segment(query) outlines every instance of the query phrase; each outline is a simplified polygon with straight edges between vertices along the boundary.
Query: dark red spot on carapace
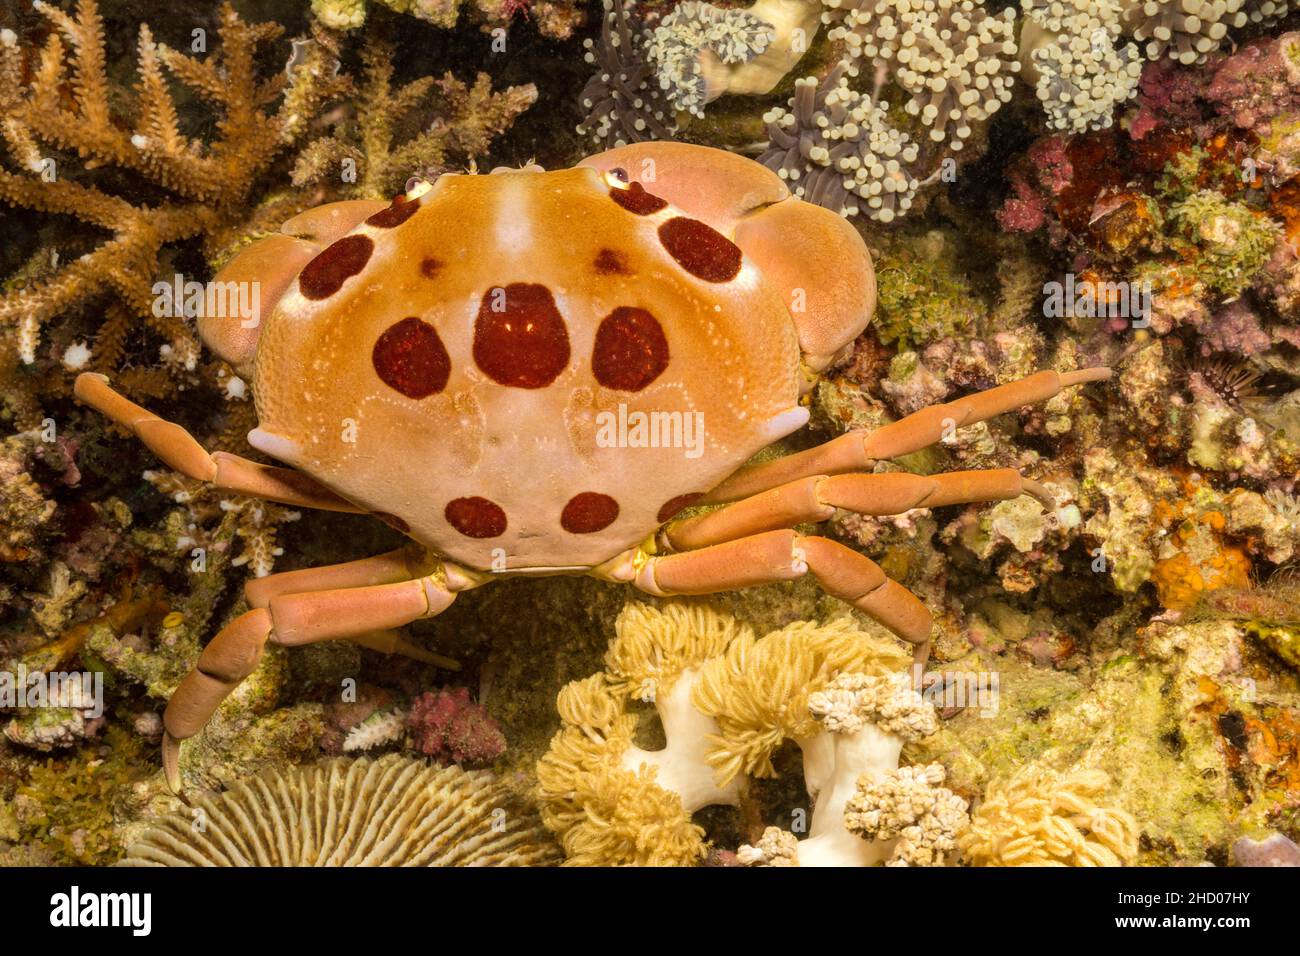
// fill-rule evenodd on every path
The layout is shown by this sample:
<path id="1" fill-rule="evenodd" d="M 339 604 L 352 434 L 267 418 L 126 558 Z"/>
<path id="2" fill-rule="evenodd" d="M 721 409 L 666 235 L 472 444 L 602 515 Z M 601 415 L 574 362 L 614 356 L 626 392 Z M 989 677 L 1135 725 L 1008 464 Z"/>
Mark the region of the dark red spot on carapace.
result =
<path id="1" fill-rule="evenodd" d="M 390 387 L 409 398 L 421 399 L 442 391 L 447 386 L 451 365 L 449 354 L 433 326 L 416 317 L 408 317 L 392 325 L 380 335 L 373 348 L 372 361 L 379 378 Z"/>
<path id="2" fill-rule="evenodd" d="M 619 506 L 611 496 L 593 492 L 583 492 L 571 498 L 564 508 L 561 515 L 561 527 L 570 533 L 579 534 L 595 533 L 606 528 L 618 518 Z"/>
<path id="3" fill-rule="evenodd" d="M 485 498 L 473 496 L 454 499 L 445 506 L 444 515 L 449 524 L 463 535 L 473 538 L 496 538 L 505 532 L 507 525 L 506 515 L 499 505 Z"/>
<path id="4" fill-rule="evenodd" d="M 389 206 L 366 219 L 366 224 L 379 228 L 393 228 L 403 223 L 413 216 L 420 208 L 419 199 L 407 200 L 402 196 L 397 196 Z"/>
<path id="5" fill-rule="evenodd" d="M 632 182 L 625 188 L 612 187 L 609 191 L 611 198 L 626 210 L 638 215 L 651 215 L 667 207 L 667 201 L 648 192 L 638 182 Z"/>
<path id="6" fill-rule="evenodd" d="M 420 271 L 423 276 L 431 279 L 436 277 L 442 268 L 443 264 L 440 260 L 432 257 L 424 257 L 420 264 Z"/>
<path id="7" fill-rule="evenodd" d="M 661 523 L 668 521 L 703 497 L 703 493 L 689 493 L 672 498 L 663 505 L 657 515 L 657 520 Z"/>
<path id="8" fill-rule="evenodd" d="M 595 258 L 593 264 L 596 272 L 603 275 L 618 274 L 627 275 L 631 273 L 624 256 L 616 251 L 602 248 Z"/>
<path id="9" fill-rule="evenodd" d="M 669 361 L 668 343 L 660 324 L 650 312 L 636 307 L 619 307 L 603 319 L 597 330 L 593 347 L 592 366 L 594 377 L 604 387 L 624 391 L 639 391 L 649 385 L 667 368 Z"/>
<path id="10" fill-rule="evenodd" d="M 374 246 L 370 238 L 363 235 L 350 235 L 338 240 L 327 247 L 304 267 L 299 276 L 299 287 L 305 298 L 322 301 L 336 293 L 347 279 L 361 272 L 371 256 Z"/>
<path id="11" fill-rule="evenodd" d="M 705 281 L 717 283 L 731 280 L 739 273 L 742 263 L 742 251 L 723 235 L 700 221 L 684 217 L 675 217 L 663 223 L 658 231 L 661 242 L 670 255 L 688 272 Z"/>
<path id="12" fill-rule="evenodd" d="M 476 365 L 494 381 L 504 386 L 534 389 L 550 385 L 567 366 L 570 356 L 570 343 L 565 323 L 549 290 L 543 284 L 513 283 L 506 286 L 491 288 L 483 296 L 476 321 L 472 351 Z"/>

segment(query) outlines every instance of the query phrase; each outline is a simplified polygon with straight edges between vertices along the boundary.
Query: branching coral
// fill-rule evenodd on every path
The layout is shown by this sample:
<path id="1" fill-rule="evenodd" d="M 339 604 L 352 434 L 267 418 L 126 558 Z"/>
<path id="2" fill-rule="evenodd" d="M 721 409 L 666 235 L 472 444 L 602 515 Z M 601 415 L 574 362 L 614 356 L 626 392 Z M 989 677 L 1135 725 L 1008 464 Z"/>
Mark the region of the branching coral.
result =
<path id="1" fill-rule="evenodd" d="M 29 341 L 34 327 L 97 296 L 112 295 L 132 314 L 151 324 L 177 355 L 196 357 L 199 347 L 182 317 L 154 314 L 152 290 L 163 246 L 197 236 L 215 237 L 223 227 L 241 219 L 256 178 L 301 134 L 322 103 L 346 87 L 330 66 L 324 46 L 313 46 L 289 77 L 260 78 L 255 67 L 259 49 L 282 33 L 277 23 L 246 25 L 228 4 L 220 8 L 220 50 L 205 58 L 187 55 L 154 42 L 148 26 L 141 26 L 138 47 L 138 81 L 133 97 L 112 87 L 106 77 L 103 24 L 95 0 L 79 0 L 75 18 L 45 2 L 36 5 L 55 28 L 33 65 L 29 81 L 23 82 L 24 49 L 12 40 L 0 44 L 0 110 L 5 118 L 1 131 L 11 159 L 23 172 L 0 170 L 0 201 L 47 214 L 64 214 L 111 235 L 109 239 L 83 256 L 72 256 L 48 274 L 0 297 L 0 325 L 26 322 Z M 138 206 L 87 177 L 81 182 L 69 175 L 63 152 L 77 153 L 87 170 L 114 166 L 162 189 L 166 199 Z M 163 67 L 216 113 L 214 138 L 206 143 L 183 134 Z M 34 350 L 28 346 L 22 358 L 30 363 Z"/>
<path id="2" fill-rule="evenodd" d="M 674 111 L 658 85 L 645 43 L 645 29 L 633 16 L 633 0 L 603 0 L 604 14 L 599 41 L 589 38 L 584 41 L 586 63 L 597 66 L 597 72 L 585 85 L 578 98 L 586 116 L 576 131 L 592 138 L 603 148 L 612 148 L 638 142 L 669 138 L 676 128 Z"/>
<path id="3" fill-rule="evenodd" d="M 398 13 L 407 14 L 436 26 L 449 29 L 457 25 L 462 7 L 470 7 L 473 17 L 487 29 L 507 27 L 514 18 L 520 12 L 537 23 L 538 30 L 544 35 L 557 39 L 567 39 L 584 18 L 583 6 L 575 0 L 463 0 L 372 0 Z M 312 12 L 325 24 L 333 29 L 350 30 L 361 27 L 366 21 L 368 0 L 311 0 Z"/>
<path id="4" fill-rule="evenodd" d="M 907 135 L 889 126 L 884 109 L 864 94 L 851 90 L 840 66 L 819 82 L 814 76 L 798 80 L 789 110 L 776 107 L 764 116 L 770 141 L 758 161 L 789 182 L 794 194 L 849 217 L 860 213 L 888 224 L 909 209 L 919 184 L 909 167 L 917 159 L 918 147 Z"/>
<path id="5" fill-rule="evenodd" d="M 487 154 L 493 140 L 510 128 L 515 119 L 537 100 L 537 88 L 531 83 L 492 92 L 490 75 L 480 72 L 471 88 L 448 73 L 439 79 L 427 75 L 393 89 L 392 49 L 374 42 L 362 50 L 364 75 L 357 99 L 355 119 L 328 136 L 313 141 L 302 150 L 293 169 L 293 183 L 298 186 L 327 179 L 350 184 L 342 193 L 359 198 L 387 198 L 404 190 L 407 180 L 414 175 L 433 176 L 453 165 L 469 164 Z M 398 143 L 399 124 L 410 115 L 428 110 L 431 97 L 440 101 L 431 121 L 421 120 L 421 131 Z"/>
<path id="6" fill-rule="evenodd" d="M 892 80 L 909 95 L 905 109 L 928 129 L 930 139 L 957 151 L 972 133 L 972 123 L 985 121 L 1011 98 L 1011 86 L 1020 67 L 1014 30 L 1014 10 L 992 15 L 972 0 L 878 0 L 848 10 L 841 24 L 829 31 L 828 38 L 845 41 L 851 58 L 869 60 L 879 68 L 892 70 Z"/>
<path id="7" fill-rule="evenodd" d="M 1120 809 L 1098 805 L 1096 801 L 1110 788 L 1110 778 L 1100 770 L 1078 770 L 1064 775 L 1039 765 L 1029 765 L 1008 781 L 991 785 L 981 805 L 972 814 L 969 828 L 958 840 L 964 856 L 977 866 L 1117 866 L 1131 864 L 1137 855 L 1138 825 L 1131 815 Z"/>
<path id="8" fill-rule="evenodd" d="M 1026 19 L 1021 34 L 1020 56 L 1026 81 L 1032 83 L 1047 115 L 1049 128 L 1074 132 L 1110 127 L 1115 108 L 1136 94 L 1142 64 L 1135 45 L 1116 46 L 1120 31 L 1117 6 L 1110 0 L 1021 0 Z"/>
<path id="9" fill-rule="evenodd" d="M 231 561 L 233 567 L 247 566 L 254 577 L 261 577 L 270 573 L 276 559 L 282 552 L 277 542 L 278 527 L 301 518 L 300 512 L 272 502 L 240 497 L 225 497 L 209 483 L 194 480 L 174 472 L 149 470 L 142 475 L 148 482 L 183 508 L 166 521 L 165 525 L 175 531 L 174 542 L 177 553 L 187 561 L 195 552 L 206 554 L 214 541 L 223 540 L 232 531 L 243 543 L 242 552 Z"/>

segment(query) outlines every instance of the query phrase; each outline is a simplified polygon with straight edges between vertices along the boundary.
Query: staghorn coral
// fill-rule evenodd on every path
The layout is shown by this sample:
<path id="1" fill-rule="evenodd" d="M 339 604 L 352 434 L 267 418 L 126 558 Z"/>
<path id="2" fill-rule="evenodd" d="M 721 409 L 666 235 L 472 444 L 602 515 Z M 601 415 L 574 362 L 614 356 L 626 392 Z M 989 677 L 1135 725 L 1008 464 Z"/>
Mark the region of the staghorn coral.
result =
<path id="1" fill-rule="evenodd" d="M 471 88 L 448 73 L 440 78 L 422 77 L 393 89 L 392 49 L 381 43 L 371 43 L 362 51 L 363 75 L 353 117 L 330 133 L 307 144 L 297 158 L 291 175 L 295 187 L 319 182 L 344 183 L 342 194 L 357 198 L 386 198 L 405 189 L 409 178 L 419 175 L 431 178 L 450 167 L 472 163 L 486 155 L 494 139 L 507 130 L 517 117 L 537 100 L 537 88 L 532 84 L 517 85 L 493 93 L 490 75 L 480 72 Z M 400 125 L 409 116 L 429 110 L 435 91 L 437 106 L 430 121 L 420 120 L 420 131 L 398 142 Z"/>
<path id="2" fill-rule="evenodd" d="M 212 244 L 243 217 L 255 183 L 276 157 L 295 143 L 323 102 L 345 90 L 345 82 L 328 67 L 328 50 L 315 45 L 288 76 L 260 79 L 254 66 L 259 49 L 282 34 L 277 23 L 248 25 L 226 4 L 220 10 L 220 48 L 207 58 L 190 56 L 156 43 L 147 25 L 139 29 L 137 86 L 131 95 L 111 86 L 106 76 L 103 25 L 95 0 L 80 0 L 74 17 L 45 2 L 36 6 L 55 28 L 41 50 L 28 52 L 15 42 L 0 43 L 0 109 L 11 168 L 0 170 L 0 202 L 48 214 L 65 214 L 111 236 L 83 256 L 71 255 L 49 273 L 0 296 L 0 325 L 10 329 L 21 319 L 28 340 L 54 316 L 108 296 L 150 325 L 184 366 L 192 368 L 199 349 L 191 330 L 181 317 L 155 314 L 152 288 L 165 246 L 198 236 Z M 112 166 L 162 189 L 165 199 L 138 205 L 110 191 L 92 176 L 69 176 L 63 153 L 81 156 L 86 170 Z M 164 69 L 215 112 L 215 137 L 206 142 L 184 135 Z M 25 57 L 36 57 L 29 82 L 21 80 Z M 35 350 L 24 344 L 23 360 L 31 362 Z M 67 101 L 59 94 L 64 88 L 73 91 Z M 97 354 L 94 367 L 108 368 Z"/>
<path id="3" fill-rule="evenodd" d="M 279 527 L 301 519 L 301 512 L 264 500 L 240 497 L 224 497 L 212 484 L 187 477 L 176 472 L 146 470 L 142 475 L 149 484 L 181 506 L 167 521 L 175 529 L 174 548 L 181 557 L 189 558 L 197 548 L 210 552 L 214 541 L 226 538 L 230 530 L 242 543 L 241 552 L 230 561 L 233 568 L 247 565 L 253 577 L 263 577 L 272 572 L 276 558 L 283 553 L 277 541 Z"/>
<path id="4" fill-rule="evenodd" d="M 878 0 L 848 9 L 840 23 L 828 32 L 828 40 L 845 42 L 851 60 L 865 60 L 890 73 L 892 79 L 909 97 L 904 105 L 908 114 L 919 119 L 933 143 L 945 143 L 951 150 L 960 150 L 973 130 L 971 124 L 986 122 L 1011 96 L 1012 83 L 1020 67 L 1014 30 L 1015 11 L 1009 9 L 994 15 L 972 0 Z"/>
<path id="5" fill-rule="evenodd" d="M 372 0 L 398 13 L 406 14 L 435 26 L 449 29 L 457 25 L 463 7 L 468 7 L 474 20 L 481 23 L 484 30 L 507 29 L 518 13 L 536 22 L 538 30 L 544 35 L 559 40 L 567 39 L 584 20 L 582 5 L 572 0 L 473 0 L 399 0 Z M 350 30 L 362 27 L 366 23 L 368 0 L 311 0 L 312 13 L 331 29 Z"/>
<path id="6" fill-rule="evenodd" d="M 971 814 L 970 827 L 958 840 L 963 856 L 976 866 L 1118 866 L 1132 864 L 1137 854 L 1138 825 L 1126 811 L 1096 803 L 1110 787 L 1110 778 L 1099 770 L 1078 770 L 1065 775 L 1039 765 L 1029 765 L 1007 782 L 992 784 L 978 808 Z"/>
<path id="7" fill-rule="evenodd" d="M 129 847 L 123 866 L 535 866 L 556 862 L 557 850 L 536 823 L 534 811 L 487 772 L 428 767 L 422 761 L 391 755 L 378 759 L 330 760 L 311 766 L 269 772 L 239 783 L 221 795 L 199 797 L 195 805 L 204 815 L 205 827 L 195 828 L 193 814 L 171 814 L 155 822 Z"/>
<path id="8" fill-rule="evenodd" d="M 599 147 L 607 149 L 644 141 L 670 138 L 676 130 L 676 119 L 671 105 L 656 81 L 646 46 L 646 30 L 634 16 L 632 0 L 602 0 L 604 12 L 600 39 L 584 39 L 585 62 L 597 66 L 597 70 L 579 94 L 579 104 L 586 113 L 576 132 L 594 140 Z"/>
<path id="9" fill-rule="evenodd" d="M 862 215 L 889 224 L 910 208 L 919 183 L 910 170 L 918 155 L 918 146 L 904 133 L 888 125 L 885 109 L 866 95 L 850 90 L 841 64 L 820 81 L 813 76 L 798 80 L 788 109 L 777 107 L 764 115 L 769 141 L 757 160 L 788 182 L 795 195 L 846 216 Z"/>

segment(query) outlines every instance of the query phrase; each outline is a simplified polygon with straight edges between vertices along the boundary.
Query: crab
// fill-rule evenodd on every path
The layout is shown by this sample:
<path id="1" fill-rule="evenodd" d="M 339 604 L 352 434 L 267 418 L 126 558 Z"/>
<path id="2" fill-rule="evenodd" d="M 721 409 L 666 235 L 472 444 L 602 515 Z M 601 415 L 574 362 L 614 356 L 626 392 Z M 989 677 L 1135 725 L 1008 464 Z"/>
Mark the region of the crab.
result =
<path id="1" fill-rule="evenodd" d="M 791 195 L 782 179 L 755 162 L 711 147 L 646 142 L 605 151 L 565 170 L 505 169 L 419 181 L 393 201 L 339 201 L 307 211 L 238 254 L 213 282 L 259 284 L 260 307 L 250 319 L 200 316 L 199 333 L 208 347 L 252 383 L 259 418 L 248 443 L 286 468 L 204 449 L 189 433 L 116 393 L 102 374 L 79 375 L 76 396 L 130 430 L 169 467 L 228 491 L 300 507 L 373 514 L 412 539 L 397 551 L 339 565 L 272 574 L 246 583 L 247 610 L 216 633 L 170 698 L 164 717 L 163 763 L 168 784 L 181 793 L 180 744 L 201 730 L 225 698 L 257 667 L 267 642 L 290 646 L 340 639 L 419 657 L 424 652 L 396 630 L 444 611 L 462 591 L 515 575 L 585 574 L 660 596 L 708 594 L 812 576 L 825 592 L 850 604 L 913 645 L 918 664 L 927 658 L 932 618 L 924 605 L 865 555 L 828 537 L 793 530 L 844 509 L 867 516 L 1031 494 L 1052 507 L 1049 491 L 1011 468 L 921 476 L 873 470 L 878 463 L 920 450 L 954 429 L 1052 397 L 1065 387 L 1110 377 L 1108 368 L 1044 372 L 782 457 L 750 460 L 809 422 L 807 392 L 867 327 L 876 304 L 872 259 L 860 235 L 841 217 Z"/>

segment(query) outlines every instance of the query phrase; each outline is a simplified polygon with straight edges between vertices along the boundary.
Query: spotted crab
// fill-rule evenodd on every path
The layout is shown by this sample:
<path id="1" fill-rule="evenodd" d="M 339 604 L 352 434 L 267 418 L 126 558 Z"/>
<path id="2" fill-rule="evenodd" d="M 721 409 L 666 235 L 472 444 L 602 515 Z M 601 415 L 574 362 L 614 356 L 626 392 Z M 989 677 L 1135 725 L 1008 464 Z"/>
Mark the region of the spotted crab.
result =
<path id="1" fill-rule="evenodd" d="M 253 447 L 291 469 L 204 449 L 188 432 L 122 397 L 97 373 L 78 377 L 77 397 L 128 428 L 171 468 L 225 490 L 300 507 L 375 514 L 413 540 L 398 551 L 339 565 L 274 574 L 246 583 L 248 610 L 216 633 L 166 705 L 163 756 L 168 784 L 180 792 L 180 742 L 200 731 L 227 695 L 256 668 L 268 640 L 288 647 L 339 638 L 419 657 L 423 652 L 393 630 L 444 611 L 460 592 L 512 575 L 586 574 L 656 595 L 697 595 L 797 579 L 805 575 L 911 643 L 924 663 L 932 618 L 921 602 L 860 552 L 827 537 L 793 530 L 844 509 L 868 516 L 1030 494 L 1051 505 L 1049 492 L 1011 468 L 921 476 L 873 470 L 877 463 L 923 449 L 951 430 L 1048 398 L 1068 386 L 1110 377 L 1108 368 L 1051 371 L 919 411 L 876 430 L 855 430 L 799 453 L 750 463 L 757 453 L 808 423 L 806 396 L 818 376 L 848 349 L 872 318 L 876 291 L 871 257 L 860 235 L 839 216 L 792 196 L 782 180 L 759 164 L 714 148 L 645 142 L 606 151 L 565 170 L 505 169 L 420 182 L 390 203 L 348 200 L 311 209 L 237 255 L 213 281 L 260 284 L 260 311 L 250 320 L 203 315 L 198 328 L 207 346 L 252 382 L 260 424 L 247 438 Z"/>

